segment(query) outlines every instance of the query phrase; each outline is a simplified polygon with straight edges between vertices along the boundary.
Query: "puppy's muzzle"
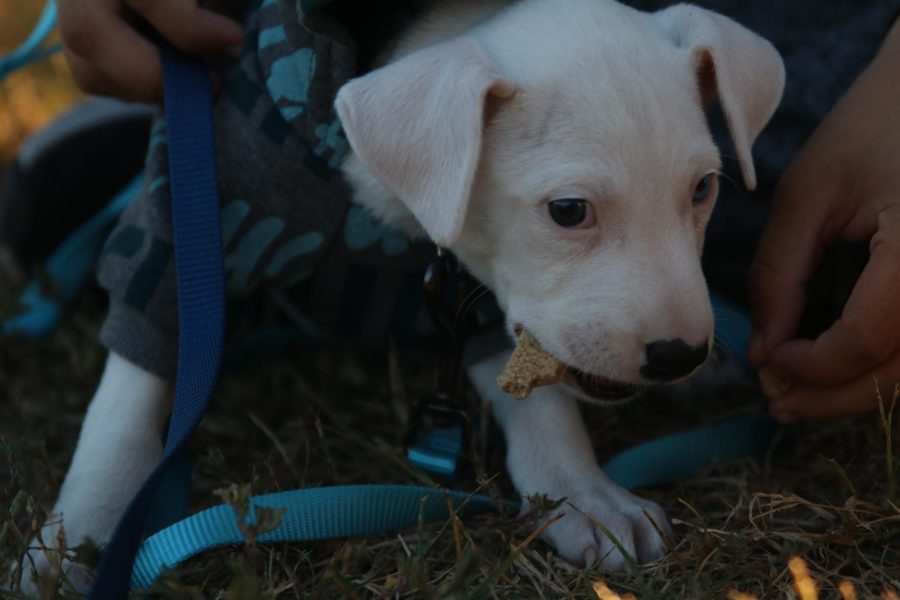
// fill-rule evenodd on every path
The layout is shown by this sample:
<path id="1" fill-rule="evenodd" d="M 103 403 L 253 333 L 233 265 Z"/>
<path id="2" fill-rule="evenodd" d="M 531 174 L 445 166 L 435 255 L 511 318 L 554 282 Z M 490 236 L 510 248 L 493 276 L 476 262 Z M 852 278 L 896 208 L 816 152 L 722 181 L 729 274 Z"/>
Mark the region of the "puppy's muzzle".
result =
<path id="1" fill-rule="evenodd" d="M 646 364 L 641 367 L 640 372 L 642 376 L 649 380 L 661 382 L 670 382 L 687 376 L 704 363 L 708 355 L 709 349 L 708 342 L 692 347 L 680 339 L 651 342 L 645 346 Z"/>

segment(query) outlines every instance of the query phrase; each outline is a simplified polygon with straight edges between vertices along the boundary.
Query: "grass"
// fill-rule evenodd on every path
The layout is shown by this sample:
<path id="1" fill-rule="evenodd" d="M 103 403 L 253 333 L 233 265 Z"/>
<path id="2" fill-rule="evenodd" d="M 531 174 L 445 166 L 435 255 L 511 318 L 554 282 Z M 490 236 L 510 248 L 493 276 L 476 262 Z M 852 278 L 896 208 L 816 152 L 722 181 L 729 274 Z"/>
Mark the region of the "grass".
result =
<path id="1" fill-rule="evenodd" d="M 601 581 L 611 593 L 639 598 L 727 598 L 743 592 L 761 598 L 799 598 L 789 564 L 791 557 L 802 556 L 822 598 L 836 598 L 841 582 L 851 582 L 859 598 L 880 598 L 887 587 L 900 591 L 900 513 L 894 495 L 896 442 L 889 435 L 890 404 L 882 414 L 833 424 L 795 426 L 778 438 L 765 465 L 747 461 L 711 467 L 691 481 L 641 491 L 665 507 L 676 531 L 671 553 L 659 561 L 621 573 L 575 569 L 558 560 L 550 548 L 535 537 L 535 518 L 500 513 L 422 526 L 396 535 L 305 544 L 260 545 L 249 532 L 244 546 L 206 552 L 165 575 L 153 589 L 160 598 L 599 598 Z M 391 482 L 428 484 L 431 480 L 406 466 L 399 444 L 409 400 L 430 391 L 432 357 L 423 354 L 375 353 L 334 349 L 322 353 L 290 356 L 224 377 L 215 405 L 194 440 L 195 510 L 221 502 L 223 497 L 239 506 L 247 494 L 339 483 Z M 103 313 L 103 296 L 90 290 L 56 333 L 42 342 L 0 339 L 0 521 L 0 573 L 22 554 L 54 498 L 77 436 L 80 417 L 99 377 L 104 353 L 95 336 Z M 623 407 L 585 411 L 601 458 L 643 439 L 754 407 L 761 402 L 753 388 L 733 388 L 690 401 L 659 398 Z M 496 496 L 512 493 L 497 456 L 457 485 L 472 490 L 481 483 Z M 9 314 L 20 279 L 5 261 L 0 264 L 0 315 Z M 90 547 L 81 549 L 86 561 L 94 560 Z"/>

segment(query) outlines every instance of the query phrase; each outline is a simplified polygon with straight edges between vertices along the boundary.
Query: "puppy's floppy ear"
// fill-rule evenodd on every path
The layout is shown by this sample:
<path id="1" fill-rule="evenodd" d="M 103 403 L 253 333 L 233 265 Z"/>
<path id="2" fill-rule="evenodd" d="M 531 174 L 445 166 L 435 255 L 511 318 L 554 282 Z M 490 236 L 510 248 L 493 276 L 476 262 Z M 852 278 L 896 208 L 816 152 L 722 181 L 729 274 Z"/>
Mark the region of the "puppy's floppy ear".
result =
<path id="1" fill-rule="evenodd" d="M 398 196 L 433 240 L 440 245 L 450 245 L 460 235 L 481 151 L 486 104 L 489 95 L 508 97 L 515 91 L 493 73 L 487 57 L 475 41 L 459 38 L 420 50 L 344 85 L 336 97 L 336 108 L 351 147 L 361 161 L 378 180 Z"/>
<path id="2" fill-rule="evenodd" d="M 697 71 L 701 94 L 705 103 L 718 95 L 738 157 L 744 182 L 748 189 L 755 189 L 756 179 L 751 150 L 752 144 L 772 115 L 780 100 L 784 86 L 785 72 L 781 57 L 768 41 L 728 18 L 711 11 L 687 4 L 679 4 L 656 13 L 654 17 L 677 46 L 689 49 Z"/>

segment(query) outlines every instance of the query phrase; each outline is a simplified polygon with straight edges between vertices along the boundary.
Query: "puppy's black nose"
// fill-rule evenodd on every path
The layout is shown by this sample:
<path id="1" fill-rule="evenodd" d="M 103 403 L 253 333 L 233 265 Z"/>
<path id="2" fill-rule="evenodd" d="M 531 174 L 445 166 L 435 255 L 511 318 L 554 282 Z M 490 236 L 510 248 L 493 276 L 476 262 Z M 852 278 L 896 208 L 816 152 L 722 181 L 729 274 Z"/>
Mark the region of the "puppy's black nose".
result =
<path id="1" fill-rule="evenodd" d="M 692 348 L 680 339 L 650 342 L 645 347 L 646 363 L 640 370 L 642 376 L 648 379 L 663 382 L 675 380 L 688 375 L 704 362 L 708 354 L 708 341 Z"/>

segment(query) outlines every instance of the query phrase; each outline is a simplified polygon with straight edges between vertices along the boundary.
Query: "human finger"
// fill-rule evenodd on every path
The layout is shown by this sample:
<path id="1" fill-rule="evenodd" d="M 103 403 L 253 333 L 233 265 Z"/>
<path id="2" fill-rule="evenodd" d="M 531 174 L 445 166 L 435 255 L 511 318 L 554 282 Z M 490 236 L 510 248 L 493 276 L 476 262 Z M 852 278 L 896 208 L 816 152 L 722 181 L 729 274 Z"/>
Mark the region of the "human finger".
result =
<path id="1" fill-rule="evenodd" d="M 810 202 L 808 198 L 798 198 L 792 187 L 782 186 L 776 194 L 771 215 L 763 233 L 750 270 L 750 297 L 754 331 L 748 350 L 749 359 L 758 364 L 767 363 L 771 349 L 788 339 L 794 334 L 806 301 L 806 284 L 821 256 L 823 246 L 819 231 L 822 220 L 821 209 L 816 210 L 818 203 Z"/>
<path id="2" fill-rule="evenodd" d="M 794 383 L 788 392 L 770 402 L 770 412 L 775 419 L 784 423 L 789 423 L 804 420 L 829 420 L 853 416 L 877 410 L 880 397 L 888 409 L 894 400 L 897 382 L 900 381 L 900 357 L 895 357 L 891 362 L 871 373 L 864 374 L 851 382 L 832 387 L 814 386 L 803 383 Z"/>
<path id="3" fill-rule="evenodd" d="M 71 7 L 76 3 L 62 2 L 60 6 L 66 25 L 61 21 L 61 31 L 68 58 L 88 81 L 88 85 L 103 82 L 95 88 L 86 87 L 90 92 L 116 95 L 127 99 L 160 102 L 162 97 L 162 80 L 161 63 L 158 50 L 152 43 L 135 30 L 109 5 L 93 3 L 80 3 L 77 9 Z"/>
<path id="4" fill-rule="evenodd" d="M 900 261 L 900 208 L 888 208 L 877 216 L 877 230 L 871 239 L 869 260 L 854 288 L 840 318 L 815 340 L 794 340 L 772 350 L 770 363 L 791 376 L 823 386 L 835 385 L 852 379 L 875 368 L 896 354 L 900 348 L 900 328 L 895 326 L 900 320 Z"/>
<path id="5" fill-rule="evenodd" d="M 65 48 L 63 53 L 73 78 L 81 89 L 91 94 L 100 95 L 114 95 L 118 88 L 115 82 L 108 78 L 93 65 L 81 58 L 76 54 L 66 49 Z"/>
<path id="6" fill-rule="evenodd" d="M 243 39 L 243 28 L 233 20 L 214 11 L 198 6 L 196 0 L 125 0 L 128 6 L 142 17 L 164 37 L 176 47 L 188 53 L 201 54 L 214 54 L 223 52 L 241 44 Z"/>

